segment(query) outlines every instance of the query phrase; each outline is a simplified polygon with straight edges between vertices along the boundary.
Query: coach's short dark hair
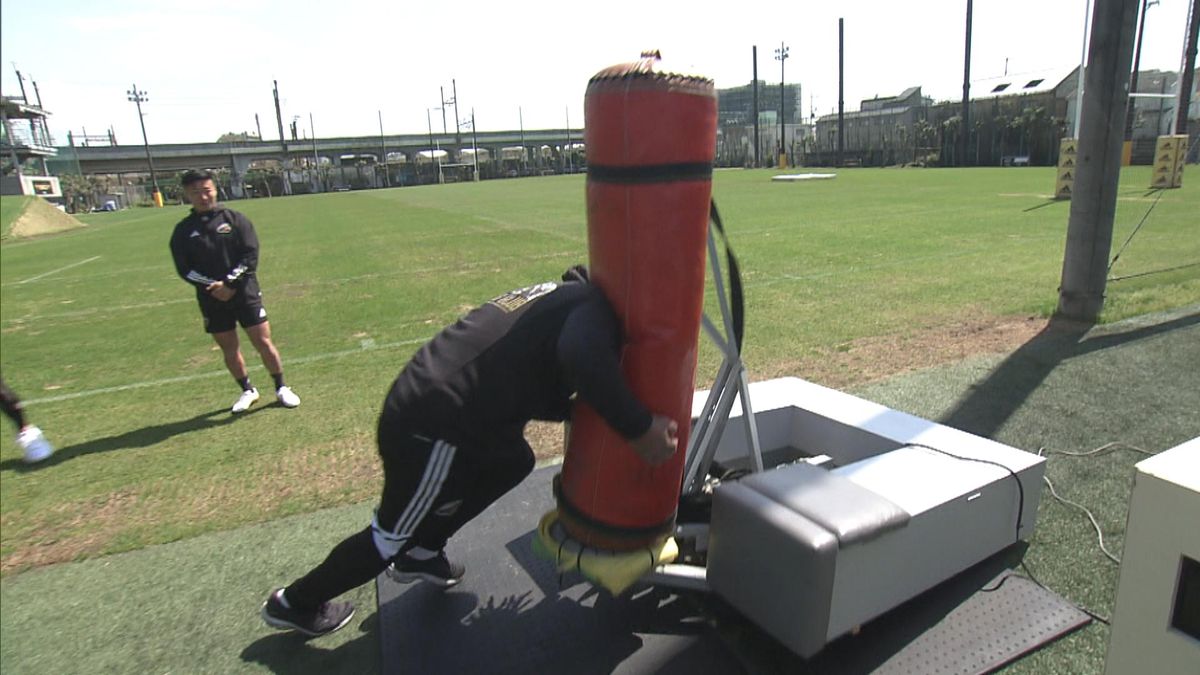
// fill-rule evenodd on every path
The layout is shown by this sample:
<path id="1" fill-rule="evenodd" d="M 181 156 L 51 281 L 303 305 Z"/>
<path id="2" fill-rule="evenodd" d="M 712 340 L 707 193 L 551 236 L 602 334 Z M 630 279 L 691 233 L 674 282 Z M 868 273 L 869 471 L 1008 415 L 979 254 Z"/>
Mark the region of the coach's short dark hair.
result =
<path id="1" fill-rule="evenodd" d="M 215 180 L 213 173 L 207 170 L 187 170 L 181 178 L 181 185 L 185 188 L 192 184 L 206 180 Z"/>

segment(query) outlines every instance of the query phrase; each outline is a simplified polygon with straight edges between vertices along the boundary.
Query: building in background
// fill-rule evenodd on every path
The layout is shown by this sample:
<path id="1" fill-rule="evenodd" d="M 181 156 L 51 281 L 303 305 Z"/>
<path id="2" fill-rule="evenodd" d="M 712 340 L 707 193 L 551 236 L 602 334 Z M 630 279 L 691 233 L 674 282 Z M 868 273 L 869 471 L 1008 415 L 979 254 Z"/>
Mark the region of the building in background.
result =
<path id="1" fill-rule="evenodd" d="M 29 173 L 47 174 L 46 158 L 55 156 L 57 152 L 45 120 L 50 114 L 39 106 L 27 102 L 24 98 L 4 96 L 0 99 L 0 174 L 19 176 Z"/>
<path id="2" fill-rule="evenodd" d="M 718 90 L 718 133 L 716 161 L 719 166 L 752 166 L 755 160 L 754 141 L 754 87 L 752 83 L 737 87 Z M 811 150 L 812 125 L 805 122 L 808 118 L 802 102 L 802 87 L 798 84 L 788 84 L 783 87 L 785 121 L 782 127 L 782 146 L 789 156 L 789 164 L 796 165 L 804 163 L 806 154 Z M 774 164 L 780 150 L 780 85 L 759 81 L 757 95 L 759 160 L 762 165 Z"/>

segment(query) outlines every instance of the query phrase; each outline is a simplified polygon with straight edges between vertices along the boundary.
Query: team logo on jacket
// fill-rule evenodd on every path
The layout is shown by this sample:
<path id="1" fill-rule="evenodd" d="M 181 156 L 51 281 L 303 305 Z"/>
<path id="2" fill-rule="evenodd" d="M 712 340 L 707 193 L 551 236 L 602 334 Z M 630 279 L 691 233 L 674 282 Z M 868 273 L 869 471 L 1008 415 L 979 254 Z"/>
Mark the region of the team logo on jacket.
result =
<path id="1" fill-rule="evenodd" d="M 557 288 L 557 283 L 548 282 L 511 291 L 491 300 L 490 303 L 507 312 L 511 312 L 536 299 L 551 292 Z"/>
<path id="2" fill-rule="evenodd" d="M 222 223 L 216 227 L 216 232 L 219 234 L 229 234 L 232 230 L 231 226 L 227 223 Z"/>

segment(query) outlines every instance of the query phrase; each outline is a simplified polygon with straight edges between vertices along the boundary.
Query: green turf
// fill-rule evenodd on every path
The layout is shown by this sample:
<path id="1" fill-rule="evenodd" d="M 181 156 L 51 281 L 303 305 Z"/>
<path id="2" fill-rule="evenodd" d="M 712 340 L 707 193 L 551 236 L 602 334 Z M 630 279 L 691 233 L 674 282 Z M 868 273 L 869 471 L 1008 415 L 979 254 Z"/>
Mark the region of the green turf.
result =
<path id="1" fill-rule="evenodd" d="M 265 406 L 234 424 L 224 411 L 237 393 L 211 341 L 203 335 L 190 288 L 175 276 L 166 245 L 172 227 L 186 213 L 183 206 L 86 215 L 87 229 L 3 244 L 0 315 L 5 379 L 28 401 L 30 415 L 62 450 L 48 466 L 24 472 L 15 446 L 3 446 L 0 549 L 6 573 L 44 562 L 126 550 L 367 498 L 378 488 L 372 445 L 373 422 L 386 387 L 418 343 L 466 309 L 504 290 L 551 277 L 586 257 L 584 177 L 576 175 L 245 201 L 234 205 L 255 220 L 263 246 L 259 275 L 289 381 L 305 400 L 297 412 Z M 773 184 L 768 171 L 717 171 L 713 189 L 743 268 L 748 306 L 746 363 L 753 372 L 794 372 L 797 358 L 813 358 L 857 338 L 910 332 L 967 318 L 1050 312 L 1055 303 L 1069 203 L 1049 201 L 1052 169 L 903 170 L 843 170 L 834 181 Z M 1200 261 L 1200 237 L 1195 237 L 1196 187 L 1165 192 L 1114 270 L 1131 274 Z M 1186 304 L 1200 299 L 1200 266 L 1118 282 L 1110 288 L 1107 320 Z M 1127 169 L 1119 197 L 1115 240 L 1124 241 L 1153 202 L 1147 168 Z M 717 352 L 702 341 L 701 384 L 715 371 Z M 257 385 L 269 384 L 254 353 L 248 354 Z"/>
<path id="2" fill-rule="evenodd" d="M 263 624 L 257 611 L 270 590 L 299 576 L 344 535 L 362 527 L 371 514 L 366 504 L 292 518 L 89 561 L 52 566 L 17 575 L 1 582 L 5 609 L 0 626 L 0 655 L 5 673 L 130 673 L 284 673 L 321 675 L 378 673 L 380 656 L 374 588 L 368 584 L 344 596 L 356 604 L 358 614 L 344 630 L 310 643 L 293 633 L 273 631 Z"/>
<path id="3" fill-rule="evenodd" d="M 360 673 L 378 672 L 379 629 L 370 585 L 348 594 L 360 612 L 344 631 L 309 643 L 271 630 L 260 623 L 256 612 L 266 592 L 314 565 L 333 542 L 362 526 L 371 511 L 366 503 L 306 514 L 87 561 L 52 566 L 6 577 L 0 584 L 4 610 L 0 617 L 0 658 L 5 672 L 22 673 Z M 998 439 L 1028 450 L 1083 451 L 1117 440 L 1158 452 L 1200 432 L 1194 412 L 1200 405 L 1200 393 L 1192 385 L 1200 358 L 1200 305 L 1183 311 L 1115 324 L 1066 340 L 1040 340 L 1008 357 L 981 357 L 859 388 L 858 395 L 932 419 L 956 418 L 965 428 L 994 427 Z M 1117 567 L 1103 557 L 1085 516 L 1042 495 L 1037 527 L 1025 558 L 1040 580 L 1070 600 L 1108 617 L 1112 612 Z M 1084 459 L 1051 455 L 1047 472 L 1061 494 L 1092 509 L 1103 526 L 1107 545 L 1119 555 L 1136 454 L 1118 451 Z M 1007 667 L 1006 673 L 1101 673 L 1109 629 L 1096 622 Z M 1006 407 L 1002 418 L 990 414 L 991 405 Z"/>
<path id="4" fill-rule="evenodd" d="M 1200 304 L 1090 330 L 1043 334 L 1006 357 L 977 357 L 951 367 L 933 369 L 860 388 L 856 393 L 885 405 L 991 437 L 1003 443 L 1048 456 L 1046 474 L 1060 496 L 1090 510 L 1100 525 L 1106 548 L 1117 557 L 1121 556 L 1135 464 L 1146 456 L 1132 448 L 1158 453 L 1200 435 L 1200 390 L 1195 385 L 1200 374 Z M 1084 512 L 1056 500 L 1043 486 L 1036 528 L 1023 560 L 1038 580 L 1064 597 L 1106 618 L 1113 615 L 1119 569 L 1100 549 L 1100 540 Z M 1109 637 L 1109 627 L 1095 621 L 1087 627 L 1013 665 L 1011 673 L 1101 673 Z M 1081 458 L 1064 454 L 1089 452 L 1113 443 L 1112 449 Z M 1191 527 L 1191 523 L 1170 523 L 1166 527 Z"/>

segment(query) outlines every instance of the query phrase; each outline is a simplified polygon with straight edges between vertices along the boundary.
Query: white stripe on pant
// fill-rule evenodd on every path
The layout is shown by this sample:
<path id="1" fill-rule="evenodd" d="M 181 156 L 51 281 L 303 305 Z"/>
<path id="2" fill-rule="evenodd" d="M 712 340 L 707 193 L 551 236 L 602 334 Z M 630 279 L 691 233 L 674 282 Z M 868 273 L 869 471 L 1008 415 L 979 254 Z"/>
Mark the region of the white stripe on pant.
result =
<path id="1" fill-rule="evenodd" d="M 394 557 L 413 534 L 430 510 L 440 492 L 452 465 L 457 447 L 440 440 L 434 442 L 423 476 L 412 498 L 392 529 L 386 530 L 378 521 L 378 512 L 372 519 L 372 533 L 374 543 L 384 561 Z"/>

